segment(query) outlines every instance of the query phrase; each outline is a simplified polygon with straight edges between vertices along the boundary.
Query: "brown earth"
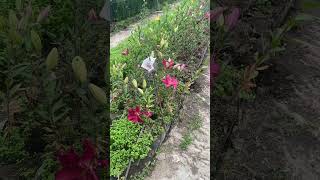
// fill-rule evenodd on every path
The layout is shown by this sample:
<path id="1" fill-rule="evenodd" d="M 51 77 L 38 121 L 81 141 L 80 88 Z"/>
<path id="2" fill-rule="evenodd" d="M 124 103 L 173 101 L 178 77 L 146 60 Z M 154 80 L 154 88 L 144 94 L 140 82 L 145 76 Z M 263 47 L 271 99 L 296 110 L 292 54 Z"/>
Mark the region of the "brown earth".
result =
<path id="1" fill-rule="evenodd" d="M 247 103 L 243 108 L 245 112 L 244 117 L 235 128 L 232 136 L 233 148 L 229 148 L 225 155 L 218 173 L 215 179 L 238 180 L 255 179 L 278 180 L 289 180 L 293 179 L 306 180 L 320 180 L 320 20 L 315 20 L 312 22 L 306 23 L 301 29 L 287 36 L 287 45 L 285 53 L 279 57 L 272 60 L 273 66 L 261 75 L 256 100 L 252 103 Z M 316 16 L 320 17 L 319 11 L 314 11 Z"/>

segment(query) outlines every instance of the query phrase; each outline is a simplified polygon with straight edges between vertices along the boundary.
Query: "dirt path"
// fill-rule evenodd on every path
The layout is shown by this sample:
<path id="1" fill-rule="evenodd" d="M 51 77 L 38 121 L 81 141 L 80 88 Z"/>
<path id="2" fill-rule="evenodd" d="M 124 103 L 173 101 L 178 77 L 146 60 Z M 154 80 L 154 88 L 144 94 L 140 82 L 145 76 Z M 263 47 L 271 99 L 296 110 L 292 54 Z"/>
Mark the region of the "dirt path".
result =
<path id="1" fill-rule="evenodd" d="M 168 140 L 160 147 L 160 152 L 157 156 L 156 165 L 151 175 L 146 180 L 210 180 L 210 116 L 210 101 L 209 70 L 207 70 L 197 81 L 197 90 L 187 97 L 184 103 L 183 108 L 180 113 L 180 121 L 170 132 Z M 191 144 L 187 148 L 187 150 L 182 150 L 180 145 L 190 126 L 197 119 L 202 121 L 200 128 L 194 131 Z"/>
<path id="2" fill-rule="evenodd" d="M 303 29 L 289 35 L 289 40 L 285 54 L 279 58 L 273 60 L 275 66 L 262 76 L 262 86 L 258 91 L 257 98 L 253 104 L 247 105 L 244 119 L 239 124 L 235 130 L 233 140 L 234 144 L 234 148 L 229 150 L 225 155 L 224 162 L 216 179 L 223 180 L 263 179 L 268 180 L 320 180 L 320 21 L 315 21 L 303 25 Z"/>
<path id="3" fill-rule="evenodd" d="M 131 25 L 127 28 L 126 29 L 113 34 L 111 34 L 110 41 L 110 48 L 114 48 L 115 47 L 121 42 L 129 37 L 134 29 L 145 22 L 146 21 L 153 20 L 158 16 L 162 15 L 162 12 L 156 12 L 150 16 L 149 17 L 145 19 L 135 23 Z"/>
<path id="4" fill-rule="evenodd" d="M 156 19 L 157 17 L 162 15 L 163 14 L 162 11 L 158 11 L 156 12 L 155 12 L 148 17 L 144 19 L 132 24 L 127 28 L 121 31 L 114 33 L 111 34 L 110 41 L 110 48 L 114 48 L 115 47 L 121 42 L 129 37 L 135 28 L 143 24 L 148 21 Z M 179 4 L 179 2 L 177 2 L 170 5 L 170 8 L 173 8 Z"/>

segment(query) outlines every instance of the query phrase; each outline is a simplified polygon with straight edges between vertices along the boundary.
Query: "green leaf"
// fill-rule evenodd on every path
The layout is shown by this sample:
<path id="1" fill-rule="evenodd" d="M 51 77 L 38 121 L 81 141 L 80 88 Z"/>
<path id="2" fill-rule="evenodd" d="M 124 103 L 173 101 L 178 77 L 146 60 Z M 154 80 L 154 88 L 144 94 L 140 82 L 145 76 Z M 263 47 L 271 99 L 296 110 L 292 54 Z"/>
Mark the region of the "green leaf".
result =
<path id="1" fill-rule="evenodd" d="M 224 24 L 224 16 L 221 14 L 217 20 L 217 22 L 218 26 L 222 27 Z"/>
<path id="2" fill-rule="evenodd" d="M 15 12 L 12 10 L 10 10 L 9 13 L 9 24 L 11 29 L 14 30 L 17 28 L 18 23 L 18 19 Z"/>
<path id="3" fill-rule="evenodd" d="M 16 8 L 19 12 L 22 8 L 22 1 L 20 0 L 16 0 L 15 6 L 16 4 Z"/>
<path id="4" fill-rule="evenodd" d="M 314 16 L 308 14 L 302 13 L 301 13 L 299 14 L 295 17 L 296 22 L 297 21 L 309 21 L 314 20 Z"/>
<path id="5" fill-rule="evenodd" d="M 22 36 L 16 31 L 18 30 L 10 30 L 9 33 L 9 37 L 13 44 L 17 45 L 21 45 L 23 41 Z"/>
<path id="6" fill-rule="evenodd" d="M 63 117 L 64 117 L 69 113 L 69 109 L 66 109 L 61 113 L 58 114 L 60 115 L 54 116 L 53 121 L 56 122 L 57 122 L 63 119 Z"/>
<path id="7" fill-rule="evenodd" d="M 6 21 L 4 17 L 2 16 L 0 16 L 0 32 L 4 30 L 6 23 Z"/>
<path id="8" fill-rule="evenodd" d="M 61 108 L 65 106 L 65 104 L 64 104 L 62 99 L 59 100 L 55 103 L 54 104 L 52 107 L 52 111 L 55 112 L 59 110 Z"/>
<path id="9" fill-rule="evenodd" d="M 259 74 L 259 72 L 258 71 L 254 71 L 251 75 L 250 79 L 252 79 L 256 78 Z"/>
<path id="10" fill-rule="evenodd" d="M 9 94 L 11 95 L 9 95 L 11 98 L 14 97 L 15 94 L 20 90 L 21 84 L 17 84 L 15 85 L 11 88 Z"/>
<path id="11" fill-rule="evenodd" d="M 303 0 L 302 3 L 302 8 L 305 10 L 320 8 L 320 2 L 316 0 Z"/>
<path id="12" fill-rule="evenodd" d="M 41 39 L 39 35 L 36 31 L 32 30 L 31 31 L 31 40 L 34 47 L 38 53 L 41 53 L 42 48 L 42 44 Z"/>

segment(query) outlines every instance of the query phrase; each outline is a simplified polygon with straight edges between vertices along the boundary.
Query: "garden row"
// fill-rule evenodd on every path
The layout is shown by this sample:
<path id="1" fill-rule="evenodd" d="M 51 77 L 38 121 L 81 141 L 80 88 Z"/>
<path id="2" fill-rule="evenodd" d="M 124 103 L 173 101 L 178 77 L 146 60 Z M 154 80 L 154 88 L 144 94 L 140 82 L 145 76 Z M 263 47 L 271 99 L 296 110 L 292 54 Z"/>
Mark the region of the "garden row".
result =
<path id="1" fill-rule="evenodd" d="M 110 24 L 111 33 L 114 33 L 122 30 L 125 29 L 136 22 L 137 22 L 146 18 L 147 18 L 155 12 L 159 12 L 163 10 L 165 10 L 172 4 L 176 2 L 176 0 L 166 0 L 157 2 L 157 0 L 153 0 L 149 2 L 147 1 L 136 3 L 132 1 L 111 2 L 111 26 Z"/>
<path id="2" fill-rule="evenodd" d="M 289 0 L 276 1 L 270 0 L 265 1 L 255 1 L 241 2 L 233 1 L 223 2 L 216 4 L 212 14 L 216 14 L 211 21 L 213 26 L 211 34 L 213 41 L 212 51 L 214 55 L 212 58 L 212 64 L 211 71 L 213 79 L 211 106 L 212 132 L 212 161 L 214 169 L 213 178 L 217 176 L 224 154 L 227 150 L 227 148 L 232 147 L 232 133 L 234 128 L 243 115 L 245 108 L 245 104 L 255 99 L 257 88 L 262 83 L 261 78 L 268 76 L 268 72 L 271 68 L 272 64 L 270 60 L 286 49 L 283 43 L 284 34 L 291 29 L 296 26 L 299 21 L 298 19 L 289 19 L 285 22 L 288 12 L 288 8 L 292 7 L 293 1 Z M 227 32 L 223 30 L 221 24 L 225 23 L 221 20 L 224 15 L 225 11 L 222 7 L 228 6 L 235 6 L 240 8 L 239 15 L 240 19 L 232 31 Z"/>
<path id="3" fill-rule="evenodd" d="M 103 127 L 107 127 L 108 117 L 107 97 L 105 93 L 108 89 L 105 76 L 106 62 L 106 54 L 105 49 L 109 44 L 108 24 L 103 20 L 99 19 L 95 12 L 101 9 L 104 4 L 104 0 L 89 1 L 84 0 L 74 1 L 70 0 L 62 1 L 40 0 L 29 1 L 23 0 L 5 0 L 0 2 L 0 153 L 0 179 L 11 177 L 17 179 L 81 179 L 85 176 L 90 179 L 102 178 L 106 176 L 106 171 L 100 171 L 106 164 L 106 133 Z"/>
<path id="4" fill-rule="evenodd" d="M 157 149 L 163 140 L 171 125 L 174 121 L 181 105 L 183 98 L 189 91 L 202 64 L 202 60 L 209 44 L 209 25 L 207 14 L 209 7 L 209 1 L 203 1 L 183 0 L 179 6 L 173 11 L 166 11 L 160 18 L 150 22 L 144 26 L 138 27 L 132 35 L 126 40 L 111 50 L 110 54 L 111 70 L 111 109 L 112 123 L 110 131 L 110 175 L 113 177 L 132 177 L 138 170 L 134 168 L 141 168 L 141 163 L 154 156 Z"/>

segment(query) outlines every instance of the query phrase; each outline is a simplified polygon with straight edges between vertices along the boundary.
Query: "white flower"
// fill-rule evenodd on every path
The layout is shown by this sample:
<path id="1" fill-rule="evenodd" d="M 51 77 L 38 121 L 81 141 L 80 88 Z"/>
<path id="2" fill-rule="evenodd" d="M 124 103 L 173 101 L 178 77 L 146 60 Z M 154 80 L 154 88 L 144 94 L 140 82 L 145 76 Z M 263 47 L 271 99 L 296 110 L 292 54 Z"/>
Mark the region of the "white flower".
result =
<path id="1" fill-rule="evenodd" d="M 143 68 L 149 72 L 149 73 L 153 71 L 155 69 L 154 66 L 154 65 L 156 58 L 155 58 L 151 56 L 147 58 L 143 61 L 143 62 L 141 66 Z"/>

